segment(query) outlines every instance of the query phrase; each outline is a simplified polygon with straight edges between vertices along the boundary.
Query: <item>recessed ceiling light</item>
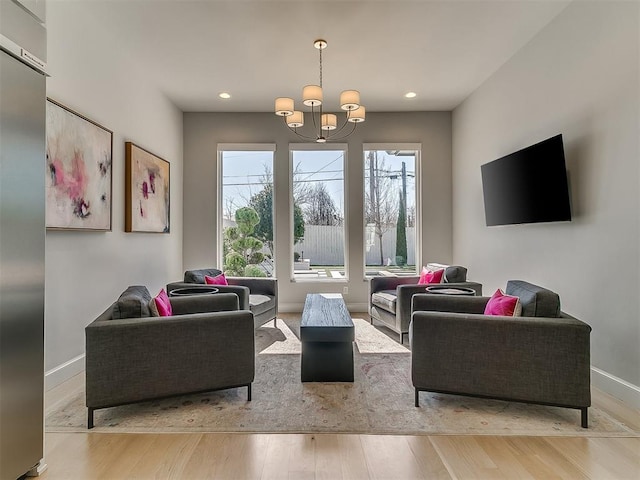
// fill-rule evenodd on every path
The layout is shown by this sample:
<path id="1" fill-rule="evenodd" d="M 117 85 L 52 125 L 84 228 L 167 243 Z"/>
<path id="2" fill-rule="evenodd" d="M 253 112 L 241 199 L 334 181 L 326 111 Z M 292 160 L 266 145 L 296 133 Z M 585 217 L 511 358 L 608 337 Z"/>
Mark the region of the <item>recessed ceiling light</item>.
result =
<path id="1" fill-rule="evenodd" d="M 414 92 L 409 92 L 404 95 L 407 98 L 414 98 L 418 95 Z"/>
<path id="2" fill-rule="evenodd" d="M 227 99 L 231 98 L 231 96 L 230 94 L 226 92 L 223 92 L 219 94 L 219 97 L 223 99 Z"/>

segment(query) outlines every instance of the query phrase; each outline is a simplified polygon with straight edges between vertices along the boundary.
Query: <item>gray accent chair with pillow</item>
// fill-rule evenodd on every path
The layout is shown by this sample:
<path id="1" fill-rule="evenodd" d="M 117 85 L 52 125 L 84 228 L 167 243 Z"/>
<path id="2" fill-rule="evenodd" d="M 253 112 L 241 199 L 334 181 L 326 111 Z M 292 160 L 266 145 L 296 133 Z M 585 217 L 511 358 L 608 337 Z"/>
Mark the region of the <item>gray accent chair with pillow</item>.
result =
<path id="1" fill-rule="evenodd" d="M 413 311 L 410 332 L 412 381 L 415 389 L 415 406 L 419 407 L 419 391 L 425 391 L 483 397 L 572 408 L 581 410 L 581 425 L 586 429 L 588 425 L 588 408 L 591 404 L 590 385 L 590 326 L 561 311 L 559 295 L 551 291 L 521 280 L 512 280 L 507 283 L 505 294 L 519 297 L 522 310 L 521 317 L 483 315 L 490 297 L 471 297 L 417 294 L 413 298 Z"/>
<path id="2" fill-rule="evenodd" d="M 249 310 L 254 314 L 255 329 L 272 320 L 276 323 L 278 301 L 277 288 L 277 279 L 272 277 L 225 277 L 229 285 L 214 285 L 222 292 L 237 293 L 241 310 Z M 184 273 L 184 282 L 174 282 L 167 285 L 167 293 L 175 289 L 188 287 L 194 284 L 205 284 L 205 276 L 215 277 L 223 273 L 217 269 L 211 268 L 207 269 L 188 270 Z"/>
<path id="3" fill-rule="evenodd" d="M 372 324 L 376 320 L 400 335 L 400 343 L 403 343 L 404 337 L 409 331 L 409 326 L 411 319 L 411 298 L 417 293 L 424 293 L 429 284 L 418 284 L 420 276 L 409 276 L 397 277 L 377 276 L 371 278 L 369 284 L 369 308 L 370 320 Z M 446 266 L 442 282 L 451 287 L 463 287 L 473 289 L 477 295 L 482 295 L 482 284 L 466 280 L 467 268 L 460 266 Z"/>
<path id="4" fill-rule="evenodd" d="M 122 293 L 117 301 L 85 328 L 86 346 L 86 405 L 88 409 L 88 428 L 93 428 L 94 410 L 164 397 L 247 386 L 250 401 L 255 372 L 254 322 L 252 312 L 238 309 L 238 296 L 230 293 L 176 297 L 170 298 L 173 316 L 153 317 L 149 305 L 152 298 L 145 286 L 132 286 Z"/>

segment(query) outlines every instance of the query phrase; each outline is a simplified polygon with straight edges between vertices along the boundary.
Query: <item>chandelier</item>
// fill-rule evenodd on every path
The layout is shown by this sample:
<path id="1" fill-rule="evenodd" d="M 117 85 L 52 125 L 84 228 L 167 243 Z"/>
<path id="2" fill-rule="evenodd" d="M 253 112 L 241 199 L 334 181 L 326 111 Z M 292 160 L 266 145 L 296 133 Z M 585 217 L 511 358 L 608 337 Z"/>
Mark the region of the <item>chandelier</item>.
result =
<path id="1" fill-rule="evenodd" d="M 302 102 L 306 106 L 311 107 L 311 117 L 314 131 L 314 136 L 305 135 L 297 130 L 304 126 L 304 113 L 294 109 L 294 99 L 286 97 L 280 97 L 275 99 L 275 114 L 283 118 L 288 128 L 299 137 L 306 140 L 312 140 L 319 143 L 324 143 L 328 140 L 342 140 L 354 132 L 357 124 L 365 121 L 365 107 L 360 104 L 360 93 L 356 90 L 344 90 L 340 96 L 340 108 L 346 111 L 346 115 L 342 124 L 338 127 L 337 115 L 323 112 L 322 52 L 327 46 L 327 41 L 318 38 L 313 44 L 319 51 L 319 85 L 308 85 L 303 88 Z M 348 124 L 351 124 L 351 128 L 344 132 L 343 131 Z"/>

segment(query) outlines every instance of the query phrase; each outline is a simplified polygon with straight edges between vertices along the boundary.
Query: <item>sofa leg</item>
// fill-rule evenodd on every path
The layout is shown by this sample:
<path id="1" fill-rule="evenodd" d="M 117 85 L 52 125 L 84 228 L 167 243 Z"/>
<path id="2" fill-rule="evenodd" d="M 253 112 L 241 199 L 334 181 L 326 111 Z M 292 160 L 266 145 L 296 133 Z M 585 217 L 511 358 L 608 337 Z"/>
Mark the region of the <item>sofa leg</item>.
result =
<path id="1" fill-rule="evenodd" d="M 583 407 L 585 408 L 581 408 L 581 424 L 582 428 L 588 428 L 588 407 Z"/>
<path id="2" fill-rule="evenodd" d="M 415 407 L 419 407 L 419 391 L 416 387 L 415 390 Z"/>
<path id="3" fill-rule="evenodd" d="M 248 401 L 251 401 L 252 400 L 251 396 L 252 392 L 251 388 L 251 384 L 249 384 L 247 385 L 248 391 Z"/>
<path id="4" fill-rule="evenodd" d="M 89 407 L 88 410 L 88 422 L 87 420 L 88 429 L 92 429 L 94 426 L 94 408 Z"/>
<path id="5" fill-rule="evenodd" d="M 400 344 L 403 344 L 404 342 L 404 336 L 408 334 L 405 333 L 400 333 Z"/>
<path id="6" fill-rule="evenodd" d="M 277 328 L 277 319 L 278 318 L 274 317 L 274 328 Z"/>

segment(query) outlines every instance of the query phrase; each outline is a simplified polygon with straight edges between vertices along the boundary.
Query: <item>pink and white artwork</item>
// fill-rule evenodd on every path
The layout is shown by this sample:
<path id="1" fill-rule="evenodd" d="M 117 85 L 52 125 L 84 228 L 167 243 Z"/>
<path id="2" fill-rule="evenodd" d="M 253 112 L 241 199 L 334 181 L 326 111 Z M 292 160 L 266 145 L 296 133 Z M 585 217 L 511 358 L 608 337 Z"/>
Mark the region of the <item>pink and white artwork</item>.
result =
<path id="1" fill-rule="evenodd" d="M 168 162 L 130 142 L 125 142 L 125 183 L 125 232 L 170 233 L 170 166 Z"/>
<path id="2" fill-rule="evenodd" d="M 45 173 L 46 195 L 46 227 L 50 229 L 61 229 L 107 231 L 111 231 L 112 159 L 112 143 L 113 133 L 98 124 L 48 98 L 46 106 L 46 169 Z"/>

